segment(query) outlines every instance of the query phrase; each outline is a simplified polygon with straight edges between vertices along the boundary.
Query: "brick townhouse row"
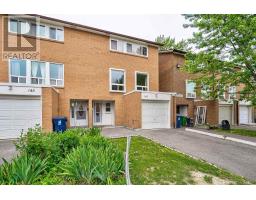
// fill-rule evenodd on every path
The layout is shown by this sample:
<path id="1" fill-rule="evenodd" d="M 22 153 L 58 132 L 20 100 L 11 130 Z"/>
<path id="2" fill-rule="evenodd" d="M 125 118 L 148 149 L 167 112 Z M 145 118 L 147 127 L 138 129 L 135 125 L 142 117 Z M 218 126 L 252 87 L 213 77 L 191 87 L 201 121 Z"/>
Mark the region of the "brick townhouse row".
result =
<path id="1" fill-rule="evenodd" d="M 39 123 L 46 132 L 52 130 L 52 118 L 58 116 L 67 116 L 67 127 L 117 126 L 123 126 L 135 129 L 176 128 L 176 115 L 183 115 L 191 117 L 201 123 L 202 117 L 196 113 L 207 113 L 204 121 L 213 124 L 217 124 L 223 119 L 229 120 L 232 124 L 253 123 L 253 109 L 249 102 L 234 101 L 228 97 L 222 101 L 209 101 L 196 97 L 191 75 L 179 71 L 184 62 L 185 52 L 176 50 L 163 52 L 159 52 L 159 44 L 154 42 L 69 22 L 43 16 L 31 15 L 22 16 L 8 15 L 0 15 L 0 46 L 2 47 L 0 65 L 0 139 L 18 137 L 21 132 Z M 21 57 L 11 51 L 14 56 L 6 58 L 4 45 L 8 39 L 8 45 L 16 47 L 17 41 L 24 46 L 29 42 L 35 45 L 40 50 L 36 57 Z"/>

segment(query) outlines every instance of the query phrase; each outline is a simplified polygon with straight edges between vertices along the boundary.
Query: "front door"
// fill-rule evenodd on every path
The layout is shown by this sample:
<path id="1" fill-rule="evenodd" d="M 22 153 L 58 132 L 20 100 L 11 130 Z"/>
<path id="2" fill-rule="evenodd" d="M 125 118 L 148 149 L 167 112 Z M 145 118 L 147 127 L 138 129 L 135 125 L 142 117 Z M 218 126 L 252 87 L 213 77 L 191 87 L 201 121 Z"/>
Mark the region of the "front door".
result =
<path id="1" fill-rule="evenodd" d="M 73 101 L 75 102 L 71 102 L 71 116 L 70 118 L 71 126 L 76 127 L 83 127 L 88 126 L 87 106 L 87 103 L 83 101 Z"/>
<path id="2" fill-rule="evenodd" d="M 197 106 L 196 120 L 195 124 L 199 124 L 200 125 L 205 124 L 206 114 L 206 106 Z"/>
<path id="3" fill-rule="evenodd" d="M 113 102 L 103 101 L 101 102 L 96 102 L 94 103 L 93 112 L 94 113 L 93 116 L 94 120 L 93 121 L 93 125 L 98 126 L 113 126 L 114 124 L 114 106 Z"/>
<path id="4" fill-rule="evenodd" d="M 94 125 L 101 125 L 102 123 L 102 103 L 94 103 Z"/>

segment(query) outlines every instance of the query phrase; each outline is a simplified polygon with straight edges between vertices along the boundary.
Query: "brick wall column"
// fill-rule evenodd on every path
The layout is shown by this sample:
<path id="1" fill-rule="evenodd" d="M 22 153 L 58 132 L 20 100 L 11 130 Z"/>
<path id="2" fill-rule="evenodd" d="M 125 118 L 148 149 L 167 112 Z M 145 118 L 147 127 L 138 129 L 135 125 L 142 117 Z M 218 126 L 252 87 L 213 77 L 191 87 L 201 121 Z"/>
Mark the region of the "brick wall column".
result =
<path id="1" fill-rule="evenodd" d="M 93 127 L 93 104 L 91 99 L 89 99 L 88 102 L 88 127 L 91 127 L 89 128 Z"/>
<path id="2" fill-rule="evenodd" d="M 171 126 L 172 128 L 176 128 L 176 97 L 174 96 L 172 96 L 171 103 Z"/>

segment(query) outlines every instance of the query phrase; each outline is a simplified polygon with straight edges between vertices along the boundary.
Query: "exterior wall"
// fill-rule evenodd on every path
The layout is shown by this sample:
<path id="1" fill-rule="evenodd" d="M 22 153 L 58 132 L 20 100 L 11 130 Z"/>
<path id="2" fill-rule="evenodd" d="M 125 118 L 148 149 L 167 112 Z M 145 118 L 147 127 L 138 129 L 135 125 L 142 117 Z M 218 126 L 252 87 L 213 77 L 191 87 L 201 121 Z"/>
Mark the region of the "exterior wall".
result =
<path id="1" fill-rule="evenodd" d="M 206 115 L 206 122 L 212 125 L 218 125 L 219 117 L 219 102 L 215 100 L 216 101 L 212 100 L 206 100 L 202 101 L 196 101 L 194 102 L 195 108 L 195 110 L 197 106 L 207 106 Z"/>
<path id="2" fill-rule="evenodd" d="M 130 128 L 137 129 L 142 127 L 141 120 L 141 93 L 139 92 L 134 92 L 123 96 L 124 100 L 124 105 L 125 103 L 124 110 L 125 116 L 124 122 L 125 126 L 129 127 Z"/>
<path id="3" fill-rule="evenodd" d="M 42 91 L 42 109 L 43 107 L 42 114 L 42 126 L 44 131 L 49 132 L 47 131 L 52 131 L 52 118 L 59 115 L 59 95 L 57 91 L 55 89 L 51 88 L 43 88 Z"/>
<path id="4" fill-rule="evenodd" d="M 3 61 L 2 58 L 2 50 L 3 38 L 2 31 L 0 31 L 0 49 L 1 47 L 0 55 L 0 59 L 1 57 L 0 62 L 0 82 L 9 82 L 8 75 L 8 67 L 4 67 L 7 66 L 8 66 L 8 62 L 7 61 Z M 3 25 L 2 22 L 2 17 L 0 14 L 0 29 L 2 30 Z"/>
<path id="5" fill-rule="evenodd" d="M 69 126 L 70 110 L 70 100 L 74 99 L 89 100 L 89 105 L 88 110 L 89 126 L 92 126 L 93 122 L 93 113 L 92 102 L 95 100 L 110 100 L 115 102 L 115 126 L 124 125 L 125 118 L 123 93 L 113 92 L 109 92 L 109 68 L 116 68 L 125 70 L 126 74 L 126 93 L 135 89 L 135 71 L 146 72 L 149 74 L 149 90 L 154 91 L 159 91 L 158 60 L 158 48 L 153 46 L 148 45 L 148 58 L 144 57 L 132 55 L 110 51 L 109 46 L 109 36 L 101 35 L 65 27 L 64 32 L 65 37 L 64 42 L 61 42 L 45 40 L 40 40 L 40 60 L 59 63 L 64 63 L 64 88 L 57 88 L 59 92 L 59 115 L 66 116 L 68 119 L 67 125 Z M 51 113 L 48 102 L 49 100 L 44 100 L 43 109 L 44 114 L 43 127 L 48 130 L 51 125 Z M 8 63 L 0 61 L 0 82 L 8 82 Z M 44 96 L 50 95 L 48 90 L 44 88 Z M 0 37 L 0 45 L 2 45 L 2 37 Z M 57 114 L 56 109 L 54 109 L 54 113 Z"/>

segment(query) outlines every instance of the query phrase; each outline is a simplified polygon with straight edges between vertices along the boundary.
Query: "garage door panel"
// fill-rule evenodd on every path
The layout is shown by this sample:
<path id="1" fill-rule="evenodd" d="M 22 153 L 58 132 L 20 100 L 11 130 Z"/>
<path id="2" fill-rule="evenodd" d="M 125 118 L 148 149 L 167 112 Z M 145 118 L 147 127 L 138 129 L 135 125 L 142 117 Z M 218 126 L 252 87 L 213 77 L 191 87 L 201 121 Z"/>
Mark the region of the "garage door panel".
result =
<path id="1" fill-rule="evenodd" d="M 248 124 L 249 122 L 249 110 L 250 110 L 248 106 L 239 106 L 239 120 L 240 124 Z"/>
<path id="2" fill-rule="evenodd" d="M 6 96 L 4 100 L 1 96 L 0 101 L 0 139 L 15 138 L 19 137 L 22 130 L 27 132 L 28 128 L 33 128 L 36 124 L 41 124 L 42 118 L 41 100 L 38 98 L 28 97 L 30 98 L 9 97 L 9 99 L 5 99 L 7 98 Z"/>
<path id="3" fill-rule="evenodd" d="M 169 101 L 142 101 L 142 128 L 144 129 L 163 128 L 170 128 L 169 115 L 170 112 L 169 107 Z"/>
<path id="4" fill-rule="evenodd" d="M 231 125 L 232 123 L 232 106 L 227 105 L 223 106 L 225 105 L 221 105 L 220 107 L 219 105 L 219 124 L 221 124 L 222 120 L 228 120 Z"/>

